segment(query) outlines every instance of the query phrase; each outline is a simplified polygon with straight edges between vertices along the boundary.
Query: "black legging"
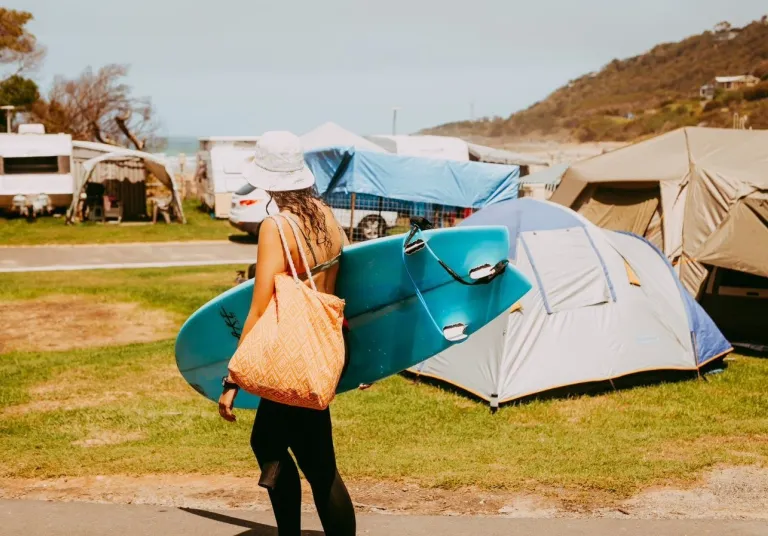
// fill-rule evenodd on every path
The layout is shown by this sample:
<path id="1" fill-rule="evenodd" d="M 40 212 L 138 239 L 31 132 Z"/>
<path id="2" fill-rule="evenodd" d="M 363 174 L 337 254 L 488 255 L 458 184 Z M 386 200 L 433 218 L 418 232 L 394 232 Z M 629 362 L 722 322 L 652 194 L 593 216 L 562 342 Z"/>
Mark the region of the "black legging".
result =
<path id="1" fill-rule="evenodd" d="M 268 489 L 276 520 L 279 536 L 300 536 L 301 490 L 298 470 L 288 450 L 292 451 L 300 468 L 311 486 L 315 504 L 326 536 L 350 536 L 355 534 L 356 526 L 354 507 L 348 492 L 337 470 L 333 441 L 330 412 L 328 408 L 321 411 L 290 406 L 263 399 L 259 405 L 251 437 L 251 445 L 262 472 L 259 484 Z"/>

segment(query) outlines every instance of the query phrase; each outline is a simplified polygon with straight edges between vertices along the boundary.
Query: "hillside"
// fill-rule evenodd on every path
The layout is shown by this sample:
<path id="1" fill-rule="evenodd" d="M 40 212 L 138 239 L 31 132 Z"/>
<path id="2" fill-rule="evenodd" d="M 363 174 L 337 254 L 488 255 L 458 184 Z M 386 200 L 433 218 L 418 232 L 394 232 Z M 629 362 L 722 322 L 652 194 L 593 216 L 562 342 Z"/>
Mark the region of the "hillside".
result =
<path id="1" fill-rule="evenodd" d="M 731 126 L 735 112 L 748 116 L 747 125 L 756 128 L 768 128 L 768 17 L 740 29 L 734 28 L 723 22 L 715 29 L 677 42 L 658 45 L 647 53 L 623 60 L 614 60 L 598 72 L 587 74 L 566 84 L 541 101 L 509 117 L 452 123 L 429 129 L 424 132 L 443 135 L 518 138 L 538 137 L 584 141 L 627 141 L 688 125 Z M 731 92 L 718 91 L 712 102 L 701 101 L 698 88 L 717 77 L 752 73 L 765 81 L 756 89 Z"/>

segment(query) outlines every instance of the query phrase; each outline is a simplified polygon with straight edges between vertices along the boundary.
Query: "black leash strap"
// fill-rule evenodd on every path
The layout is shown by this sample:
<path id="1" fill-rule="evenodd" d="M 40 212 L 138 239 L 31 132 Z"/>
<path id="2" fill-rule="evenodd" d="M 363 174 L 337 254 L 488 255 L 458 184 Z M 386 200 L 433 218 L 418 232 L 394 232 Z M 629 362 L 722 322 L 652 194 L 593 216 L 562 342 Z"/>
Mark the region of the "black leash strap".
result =
<path id="1" fill-rule="evenodd" d="M 411 218 L 411 230 L 404 243 L 405 255 L 411 255 L 421 250 L 426 248 L 440 265 L 454 280 L 463 285 L 470 286 L 488 284 L 505 271 L 509 261 L 508 259 L 501 260 L 497 264 L 490 268 L 489 273 L 482 277 L 468 281 L 457 273 L 433 252 L 424 239 L 420 238 L 416 238 L 423 230 L 432 228 L 432 224 L 427 220 L 423 218 Z M 489 268 L 489 264 L 476 268 L 481 269 Z"/>

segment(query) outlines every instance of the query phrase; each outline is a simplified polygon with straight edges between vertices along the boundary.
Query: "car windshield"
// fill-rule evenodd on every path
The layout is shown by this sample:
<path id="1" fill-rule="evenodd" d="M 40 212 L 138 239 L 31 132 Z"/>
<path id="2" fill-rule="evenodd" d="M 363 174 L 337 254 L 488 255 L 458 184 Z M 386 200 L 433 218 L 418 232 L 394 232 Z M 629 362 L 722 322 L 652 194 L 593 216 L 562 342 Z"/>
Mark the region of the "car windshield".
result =
<path id="1" fill-rule="evenodd" d="M 246 184 L 236 191 L 236 195 L 241 195 L 239 196 L 247 195 L 253 192 L 257 188 L 248 183 L 247 182 Z"/>

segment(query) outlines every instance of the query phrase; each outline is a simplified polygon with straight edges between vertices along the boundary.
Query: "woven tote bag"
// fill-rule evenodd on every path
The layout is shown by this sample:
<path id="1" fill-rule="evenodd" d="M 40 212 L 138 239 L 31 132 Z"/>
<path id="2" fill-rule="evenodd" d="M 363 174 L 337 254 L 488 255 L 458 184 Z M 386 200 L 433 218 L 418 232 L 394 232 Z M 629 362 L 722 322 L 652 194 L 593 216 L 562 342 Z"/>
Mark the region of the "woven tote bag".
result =
<path id="1" fill-rule="evenodd" d="M 344 365 L 345 350 L 342 332 L 344 301 L 338 297 L 317 291 L 294 220 L 283 216 L 272 217 L 277 225 L 291 274 L 286 273 L 275 275 L 275 292 L 265 312 L 237 349 L 228 366 L 232 380 L 248 392 L 279 403 L 318 410 L 325 409 L 333 399 Z M 287 221 L 293 232 L 310 284 L 310 288 L 298 278 L 281 221 Z"/>

